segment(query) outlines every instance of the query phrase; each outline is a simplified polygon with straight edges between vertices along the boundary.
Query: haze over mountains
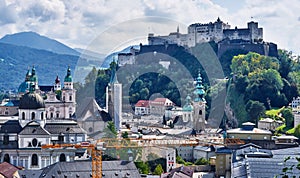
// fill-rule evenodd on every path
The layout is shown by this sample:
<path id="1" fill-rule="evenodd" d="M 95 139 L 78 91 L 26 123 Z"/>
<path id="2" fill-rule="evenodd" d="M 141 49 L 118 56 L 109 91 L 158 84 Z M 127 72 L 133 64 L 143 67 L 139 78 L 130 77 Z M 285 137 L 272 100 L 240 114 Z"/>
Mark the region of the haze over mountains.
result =
<path id="1" fill-rule="evenodd" d="M 97 53 L 83 50 L 75 50 L 57 41 L 44 36 L 42 36 L 34 32 L 22 32 L 17 34 L 6 35 L 0 39 L 0 70 L 2 76 L 0 80 L 0 90 L 11 90 L 16 91 L 19 85 L 23 81 L 28 68 L 34 65 L 36 68 L 39 79 L 39 84 L 44 85 L 52 85 L 57 74 L 62 80 L 66 74 L 66 69 L 69 64 L 74 73 L 75 67 L 79 67 L 83 76 L 94 66 L 100 67 L 105 56 Z"/>

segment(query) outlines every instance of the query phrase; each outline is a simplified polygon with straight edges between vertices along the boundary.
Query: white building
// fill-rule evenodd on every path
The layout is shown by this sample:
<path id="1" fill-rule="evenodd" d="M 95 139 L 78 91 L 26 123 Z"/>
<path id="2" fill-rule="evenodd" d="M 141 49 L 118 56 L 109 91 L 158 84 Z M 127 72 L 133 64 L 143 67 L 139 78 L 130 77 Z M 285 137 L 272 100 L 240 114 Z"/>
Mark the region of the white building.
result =
<path id="1" fill-rule="evenodd" d="M 76 111 L 76 91 L 73 87 L 73 83 L 70 66 L 68 67 L 66 75 L 64 79 L 63 88 L 61 84 L 59 77 L 57 76 L 53 85 L 47 86 L 38 86 L 38 78 L 34 66 L 31 72 L 29 69 L 26 75 L 25 80 L 19 87 L 18 92 L 20 96 L 29 91 L 31 84 L 35 89 L 35 91 L 45 97 L 46 97 L 45 104 L 45 118 L 50 119 L 71 119 Z"/>
<path id="2" fill-rule="evenodd" d="M 275 131 L 276 128 L 284 124 L 282 121 L 276 121 L 270 118 L 264 118 L 258 121 L 258 128 L 261 129 L 267 130 L 271 130 Z"/>
<path id="3" fill-rule="evenodd" d="M 235 40 L 241 40 L 254 43 L 252 42 L 262 41 L 263 37 L 263 29 L 258 27 L 258 23 L 252 21 L 247 24 L 247 28 L 240 28 L 230 29 L 230 25 L 221 21 L 219 17 L 215 22 L 211 22 L 206 24 L 196 23 L 189 25 L 187 34 L 181 34 L 179 31 L 179 27 L 177 27 L 177 31 L 165 36 L 154 36 L 153 32 L 148 35 L 148 44 L 151 45 L 172 44 L 176 44 L 180 46 L 194 47 L 195 45 L 200 43 L 212 41 L 219 42 L 224 39 Z"/>
<path id="4" fill-rule="evenodd" d="M 165 114 L 165 110 L 170 109 L 168 108 L 173 108 L 174 104 L 175 105 L 172 101 L 167 98 L 156 98 L 155 100 L 151 101 L 150 102 L 150 113 L 154 115 L 164 116 L 163 115 Z"/>
<path id="5" fill-rule="evenodd" d="M 21 97 L 19 107 L 19 114 L 18 118 L 13 118 L 9 117 L 0 121 L 0 158 L 1 162 L 5 161 L 13 164 L 17 166 L 25 167 L 27 169 L 40 169 L 56 162 L 71 161 L 75 159 L 75 155 L 80 153 L 75 149 L 58 149 L 54 150 L 42 149 L 41 146 L 45 144 L 64 143 L 79 143 L 86 140 L 86 134 L 84 130 L 80 128 L 75 121 L 62 119 L 52 120 L 47 120 L 46 115 L 45 100 L 35 91 L 35 87 L 31 86 L 28 92 Z"/>
<path id="6" fill-rule="evenodd" d="M 139 100 L 135 105 L 135 115 L 149 115 L 150 113 L 150 108 L 149 101 L 147 100 Z"/>

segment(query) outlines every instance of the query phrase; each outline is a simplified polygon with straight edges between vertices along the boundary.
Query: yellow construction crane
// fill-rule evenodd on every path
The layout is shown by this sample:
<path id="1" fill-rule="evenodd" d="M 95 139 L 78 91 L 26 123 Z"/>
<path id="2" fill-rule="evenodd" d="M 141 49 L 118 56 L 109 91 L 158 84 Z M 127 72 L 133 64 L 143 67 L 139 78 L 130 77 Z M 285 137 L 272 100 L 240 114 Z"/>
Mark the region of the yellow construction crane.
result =
<path id="1" fill-rule="evenodd" d="M 86 149 L 90 152 L 92 160 L 92 178 L 102 178 L 102 154 L 105 148 L 114 148 L 118 149 L 123 148 L 134 148 L 145 147 L 162 146 L 166 147 L 171 146 L 187 146 L 208 145 L 206 146 L 213 145 L 225 145 L 223 146 L 243 144 L 245 143 L 239 139 L 227 138 L 224 143 L 209 141 L 209 142 L 196 139 L 176 139 L 172 140 L 170 139 L 166 140 L 162 139 L 134 139 L 112 138 L 104 138 L 99 140 L 98 140 L 93 143 L 87 142 L 83 142 L 79 144 L 50 144 L 42 145 L 41 148 L 44 149 L 50 148 L 54 149 L 65 148 L 74 148 L 78 149 L 82 148 Z"/>

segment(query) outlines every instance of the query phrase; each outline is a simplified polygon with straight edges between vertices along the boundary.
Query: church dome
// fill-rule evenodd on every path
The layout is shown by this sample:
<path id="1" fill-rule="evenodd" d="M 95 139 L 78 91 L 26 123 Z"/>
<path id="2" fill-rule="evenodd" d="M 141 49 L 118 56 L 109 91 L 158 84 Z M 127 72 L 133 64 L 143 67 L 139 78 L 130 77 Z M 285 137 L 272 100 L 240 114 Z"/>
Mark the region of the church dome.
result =
<path id="1" fill-rule="evenodd" d="M 28 91 L 30 84 L 30 82 L 25 81 L 23 82 L 22 82 L 18 89 L 18 92 L 21 93 L 25 93 L 27 89 Z"/>
<path id="2" fill-rule="evenodd" d="M 30 92 L 25 94 L 21 97 L 19 105 L 19 109 L 34 109 L 45 108 L 45 104 L 44 100 L 39 94 Z"/>

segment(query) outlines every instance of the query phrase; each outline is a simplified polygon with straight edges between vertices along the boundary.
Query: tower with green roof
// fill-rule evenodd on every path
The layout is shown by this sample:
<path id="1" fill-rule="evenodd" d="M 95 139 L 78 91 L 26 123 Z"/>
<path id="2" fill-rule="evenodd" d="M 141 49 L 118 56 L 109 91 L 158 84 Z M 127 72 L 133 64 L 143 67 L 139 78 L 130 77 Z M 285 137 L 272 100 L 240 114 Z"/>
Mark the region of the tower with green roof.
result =
<path id="1" fill-rule="evenodd" d="M 65 117 L 63 118 L 69 119 L 74 115 L 76 107 L 76 91 L 73 87 L 73 81 L 72 77 L 71 70 L 70 66 L 68 66 L 67 73 L 64 79 L 64 85 L 62 89 L 61 90 L 61 100 L 64 104 L 64 112 L 60 115 Z M 56 82 L 60 82 L 58 78 L 57 78 Z"/>
<path id="2" fill-rule="evenodd" d="M 205 129 L 205 111 L 206 103 L 205 96 L 205 92 L 200 71 L 199 71 L 198 75 L 195 81 L 194 97 L 193 102 L 193 122 L 193 126 L 196 131 L 200 131 Z"/>

